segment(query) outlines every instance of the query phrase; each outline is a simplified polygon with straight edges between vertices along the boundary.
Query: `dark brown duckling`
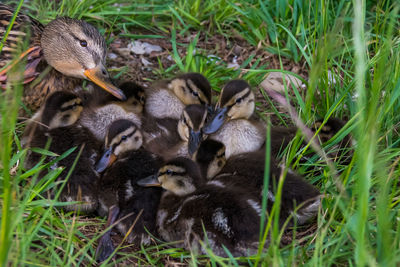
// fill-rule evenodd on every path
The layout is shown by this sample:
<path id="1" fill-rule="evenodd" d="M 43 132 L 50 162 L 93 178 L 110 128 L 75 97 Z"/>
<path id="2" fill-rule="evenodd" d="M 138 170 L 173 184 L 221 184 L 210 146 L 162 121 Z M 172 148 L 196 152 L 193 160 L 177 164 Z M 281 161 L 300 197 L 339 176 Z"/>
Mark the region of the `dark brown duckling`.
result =
<path id="1" fill-rule="evenodd" d="M 331 117 L 326 122 L 322 119 L 317 120 L 311 127 L 314 132 L 320 130 L 318 134 L 319 144 L 323 145 L 327 143 L 346 125 L 346 121 L 338 118 Z M 337 143 L 331 147 L 327 148 L 327 156 L 332 160 L 341 164 L 349 164 L 352 158 L 353 152 L 354 141 L 350 133 Z"/>
<path id="2" fill-rule="evenodd" d="M 323 118 L 316 121 L 310 126 L 311 131 L 314 133 L 318 132 L 316 138 L 319 144 L 323 147 L 327 143 L 345 126 L 346 122 L 338 118 L 330 118 L 324 122 Z M 281 154 L 291 142 L 299 130 L 295 127 L 286 127 L 274 126 L 271 129 L 270 141 L 271 139 L 271 155 L 275 158 L 280 156 Z M 327 146 L 327 150 L 328 156 L 331 160 L 345 164 L 350 162 L 352 154 L 351 148 L 353 144 L 351 134 L 347 134 L 344 138 L 332 147 Z M 308 157 L 313 156 L 315 152 L 311 151 L 306 153 L 302 161 L 305 161 Z M 301 146 L 303 147 L 307 144 L 304 140 Z"/>
<path id="3" fill-rule="evenodd" d="M 256 253 L 258 247 L 261 209 L 256 198 L 237 188 L 221 188 L 212 184 L 206 185 L 196 164 L 188 158 L 178 158 L 170 161 L 160 168 L 157 174 L 138 182 L 143 186 L 160 186 L 166 190 L 163 194 L 157 214 L 157 228 L 160 236 L 167 242 L 174 242 L 174 246 L 182 247 L 195 253 L 207 254 L 206 245 L 217 255 L 226 257 L 227 255 L 223 247 L 227 248 L 233 256 L 246 256 Z"/>
<path id="4" fill-rule="evenodd" d="M 202 142 L 198 150 L 195 155 L 195 160 L 199 165 L 204 176 L 211 181 L 207 183 L 223 188 L 228 187 L 238 187 L 255 196 L 261 201 L 263 193 L 265 161 L 265 151 L 261 150 L 253 152 L 239 154 L 226 159 L 224 152 L 226 147 L 220 142 L 209 139 Z M 298 225 L 303 224 L 311 218 L 316 216 L 320 202 L 320 194 L 318 190 L 293 171 L 289 170 L 286 174 L 281 195 L 280 216 L 281 226 L 293 213 Z M 283 169 L 272 159 L 270 160 L 269 187 L 267 194 L 268 200 L 268 208 L 270 209 L 274 203 L 278 185 Z M 294 212 L 299 205 L 304 206 L 297 211 Z"/>
<path id="5" fill-rule="evenodd" d="M 72 148 L 77 147 L 70 155 L 51 166 L 51 168 L 64 167 L 66 168 L 57 179 L 64 179 L 82 149 L 78 162 L 67 181 L 65 186 L 60 196 L 60 201 L 83 201 L 83 204 L 73 204 L 62 207 L 67 210 L 79 210 L 88 213 L 94 211 L 97 207 L 97 193 L 95 185 L 99 176 L 94 169 L 95 160 L 99 152 L 100 145 L 89 131 L 85 128 L 77 124 L 82 109 L 82 101 L 78 96 L 72 93 L 63 91 L 57 91 L 49 96 L 46 101 L 42 112 L 40 116 L 40 122 L 34 130 L 32 127 L 28 129 L 29 132 L 26 147 L 32 147 L 45 148 L 50 138 L 50 146 L 48 150 L 60 155 Z M 25 166 L 30 169 L 39 162 L 43 155 L 29 151 Z M 46 172 L 41 172 L 42 178 Z M 45 162 L 50 162 L 51 158 Z"/>
<path id="6" fill-rule="evenodd" d="M 48 94 L 58 90 L 66 90 L 73 91 L 82 84 L 82 79 L 88 79 L 110 93 L 121 99 L 125 98 L 123 93 L 111 83 L 108 72 L 105 67 L 106 51 L 106 44 L 103 37 L 96 28 L 84 21 L 63 17 L 59 17 L 44 26 L 29 16 L 18 14 L 11 32 L 6 41 L 0 56 L 0 78 L 0 86 L 5 89 L 7 82 L 13 82 L 8 74 L 11 67 L 20 62 L 23 58 L 27 58 L 26 68 L 23 75 L 24 91 L 24 102 L 31 110 L 37 110 L 42 104 Z M 5 32 L 14 14 L 14 10 L 5 4 L 0 4 L 0 32 Z M 29 48 L 14 60 L 15 54 L 20 43 L 29 36 Z M 38 82 L 30 83 L 38 77 Z M 45 70 L 50 66 L 50 71 Z"/>
<path id="7" fill-rule="evenodd" d="M 160 188 L 154 188 L 147 190 L 137 185 L 136 182 L 141 179 L 155 173 L 161 165 L 162 161 L 160 157 L 147 151 L 142 147 L 143 141 L 143 137 L 139 128 L 132 122 L 128 120 L 117 120 L 110 125 L 105 139 L 105 150 L 103 155 L 97 164 L 96 169 L 100 172 L 104 172 L 99 182 L 99 201 L 98 213 L 102 216 L 108 215 L 111 218 L 107 225 L 113 224 L 116 219 L 129 216 L 117 224 L 117 228 L 124 236 L 128 231 L 139 214 L 143 210 L 136 224 L 127 239 L 130 243 L 135 242 L 143 244 L 149 244 L 150 238 L 145 229 L 151 233 L 155 232 L 156 211 L 160 200 L 161 192 Z M 97 250 L 98 260 L 103 262 L 113 251 L 113 246 L 108 232 L 100 242 Z"/>

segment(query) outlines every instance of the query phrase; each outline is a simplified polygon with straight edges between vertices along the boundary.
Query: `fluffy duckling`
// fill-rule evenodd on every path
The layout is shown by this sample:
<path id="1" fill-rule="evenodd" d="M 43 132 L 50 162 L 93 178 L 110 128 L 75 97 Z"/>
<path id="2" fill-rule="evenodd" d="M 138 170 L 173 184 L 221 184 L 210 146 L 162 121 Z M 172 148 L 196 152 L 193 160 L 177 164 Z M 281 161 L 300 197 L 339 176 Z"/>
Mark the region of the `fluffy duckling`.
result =
<path id="1" fill-rule="evenodd" d="M 255 151 L 261 148 L 265 141 L 265 126 L 258 120 L 252 117 L 255 106 L 255 97 L 248 83 L 243 80 L 232 80 L 226 84 L 222 90 L 216 106 L 214 115 L 203 129 L 203 133 L 211 135 L 210 138 L 222 142 L 226 147 L 226 157 L 228 158 L 233 155 L 248 152 Z"/>
<path id="2" fill-rule="evenodd" d="M 168 136 L 163 135 L 159 138 L 154 139 L 146 144 L 146 148 L 154 153 L 162 156 L 166 160 L 178 157 L 186 157 L 190 158 L 196 150 L 203 138 L 202 129 L 205 125 L 208 113 L 208 109 L 205 105 L 193 104 L 185 107 L 179 120 L 176 127 L 175 132 L 174 132 Z"/>
<path id="3" fill-rule="evenodd" d="M 95 210 L 97 206 L 97 199 L 96 184 L 98 176 L 94 169 L 95 160 L 100 148 L 99 144 L 91 133 L 85 128 L 76 123 L 83 108 L 81 99 L 76 95 L 70 92 L 60 91 L 56 91 L 48 97 L 40 114 L 40 124 L 36 124 L 37 128 L 32 127 L 28 128 L 29 133 L 24 134 L 29 137 L 27 143 L 27 147 L 34 147 L 45 148 L 50 138 L 50 146 L 48 150 L 60 155 L 73 147 L 77 147 L 70 155 L 51 166 L 51 168 L 66 167 L 58 179 L 65 178 L 69 170 L 82 149 L 79 159 L 60 196 L 60 201 L 83 201 L 83 204 L 75 204 L 64 206 L 65 210 L 80 210 L 86 212 L 91 212 Z M 31 168 L 40 161 L 42 155 L 30 151 L 26 161 L 26 167 Z M 45 175 L 41 173 L 41 178 Z M 49 158 L 47 161 L 53 160 Z"/>
<path id="4" fill-rule="evenodd" d="M 167 81 L 162 81 L 155 84 L 147 91 L 146 106 L 146 110 L 152 117 L 159 118 L 168 118 L 179 119 L 186 105 L 195 104 L 207 105 L 211 103 L 211 87 L 207 79 L 202 75 L 198 73 L 186 73 Z"/>
<path id="5" fill-rule="evenodd" d="M 93 94 L 95 93 L 86 94 L 86 96 L 88 103 L 80 119 L 80 124 L 89 129 L 99 141 L 103 142 L 107 131 L 107 127 L 114 121 L 120 119 L 127 119 L 132 121 L 139 127 L 141 127 L 143 110 L 145 102 L 145 93 L 143 87 L 133 82 L 125 82 L 119 86 L 119 87 L 127 98 L 123 101 L 118 99 L 109 94 L 105 95 L 101 93 Z"/>
<path id="6" fill-rule="evenodd" d="M 143 141 L 143 137 L 139 128 L 132 122 L 128 120 L 117 120 L 110 125 L 105 140 L 105 149 L 103 155 L 96 165 L 97 171 L 104 172 L 99 182 L 98 187 L 102 194 L 99 195 L 99 202 L 98 213 L 102 216 L 109 214 L 109 220 L 108 225 L 112 225 L 117 218 L 129 216 L 117 224 L 117 229 L 125 236 L 138 215 L 143 211 L 128 238 L 128 242 L 138 241 L 140 243 L 147 244 L 151 241 L 145 229 L 151 233 L 155 232 L 155 224 L 156 212 L 162 191 L 158 188 L 154 188 L 147 190 L 137 185 L 136 182 L 141 179 L 157 172 L 162 163 L 161 158 L 147 151 L 142 147 Z M 109 234 L 105 234 L 99 244 L 98 251 L 98 259 L 101 261 L 105 259 L 112 253 L 113 249 L 112 243 Z"/>
<path id="7" fill-rule="evenodd" d="M 244 191 L 237 188 L 221 188 L 212 184 L 206 185 L 196 164 L 188 158 L 178 158 L 170 161 L 160 168 L 157 174 L 138 181 L 141 186 L 160 186 L 164 189 L 157 215 L 157 227 L 159 235 L 168 242 L 175 242 L 183 240 L 183 245 L 185 249 L 206 254 L 205 246 L 209 246 L 216 255 L 227 257 L 224 246 L 235 256 L 245 256 L 253 254 L 257 251 L 259 238 L 261 208 L 256 198 L 249 195 Z M 175 245 L 182 248 L 181 244 Z"/>
<path id="8" fill-rule="evenodd" d="M 265 151 L 261 150 L 253 152 L 239 154 L 226 159 L 225 154 L 225 146 L 220 142 L 209 139 L 202 142 L 198 150 L 195 155 L 195 159 L 205 177 L 211 181 L 208 183 L 223 188 L 235 186 L 253 194 L 261 201 L 264 181 Z M 280 215 L 280 219 L 281 225 L 293 214 L 298 225 L 303 224 L 317 214 L 320 202 L 320 194 L 318 190 L 307 182 L 299 175 L 292 171 L 288 171 L 284 180 L 281 198 Z M 269 187 L 267 195 L 268 199 L 268 208 L 270 209 L 274 203 L 279 180 L 282 174 L 281 167 L 271 158 L 270 167 L 270 176 Z M 303 205 L 300 209 L 295 212 L 295 206 Z"/>
<path id="9" fill-rule="evenodd" d="M 271 133 L 270 137 L 271 143 L 271 154 L 273 158 L 278 157 L 281 153 L 290 143 L 296 135 L 297 131 L 298 131 L 297 127 L 285 127 L 275 126 L 271 128 Z M 310 126 L 311 131 L 314 133 L 320 129 L 317 136 L 317 140 L 321 146 L 328 142 L 332 138 L 343 128 L 346 123 L 342 120 L 337 118 L 329 118 L 325 123 L 323 119 L 318 120 Z M 343 163 L 349 162 L 352 154 L 350 148 L 352 145 L 352 139 L 350 134 L 347 134 L 341 141 L 328 151 L 328 155 L 332 160 L 339 161 Z M 306 142 L 303 142 L 302 146 L 306 145 Z"/>
<path id="10" fill-rule="evenodd" d="M 7 82 L 12 82 L 12 78 L 8 74 L 9 70 L 23 59 L 27 58 L 26 68 L 23 74 L 24 92 L 24 103 L 33 110 L 39 109 L 48 94 L 58 90 L 74 90 L 81 85 L 83 79 L 88 79 L 118 98 L 124 99 L 123 93 L 111 83 L 108 72 L 105 67 L 106 53 L 106 44 L 103 37 L 96 28 L 84 21 L 63 17 L 59 17 L 44 26 L 37 21 L 23 14 L 18 14 L 8 37 L 4 45 L 0 58 L 0 86 L 5 88 Z M 5 32 L 13 16 L 15 10 L 4 4 L 0 4 L 0 32 Z M 29 38 L 29 48 L 14 60 L 14 56 L 24 38 Z M 29 83 L 39 77 L 41 81 L 30 84 Z M 50 71 L 45 70 L 51 65 Z"/>
<path id="11" fill-rule="evenodd" d="M 316 132 L 320 129 L 318 135 L 319 141 L 322 145 L 326 143 L 331 139 L 345 126 L 346 122 L 338 118 L 330 118 L 324 123 L 324 119 L 317 120 L 311 127 L 314 132 Z M 328 152 L 328 157 L 335 161 L 339 162 L 342 164 L 346 164 L 350 163 L 352 157 L 353 151 L 350 147 L 353 147 L 355 143 L 351 135 L 352 134 L 347 134 L 342 140 L 331 148 Z"/>

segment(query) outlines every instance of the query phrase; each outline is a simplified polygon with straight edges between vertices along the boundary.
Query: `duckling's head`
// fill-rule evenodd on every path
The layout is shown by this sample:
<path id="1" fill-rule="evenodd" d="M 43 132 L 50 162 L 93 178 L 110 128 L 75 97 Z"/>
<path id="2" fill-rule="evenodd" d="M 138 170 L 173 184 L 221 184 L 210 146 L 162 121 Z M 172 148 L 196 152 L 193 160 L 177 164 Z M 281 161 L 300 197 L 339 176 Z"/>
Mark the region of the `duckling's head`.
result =
<path id="1" fill-rule="evenodd" d="M 186 105 L 194 104 L 198 104 L 207 105 L 211 103 L 211 86 L 207 79 L 199 73 L 187 73 L 179 76 L 169 81 L 168 85 L 168 89 L 172 90 L 176 96 L 180 99 L 180 101 Z"/>
<path id="2" fill-rule="evenodd" d="M 41 46 L 43 51 L 44 57 L 48 63 L 58 71 L 68 76 L 90 80 L 118 98 L 122 99 L 126 98 L 120 90 L 112 84 L 108 73 L 105 67 L 106 55 L 106 44 L 103 37 L 96 28 L 86 22 L 65 17 L 60 17 L 48 23 L 43 32 L 41 38 Z"/>
<path id="3" fill-rule="evenodd" d="M 123 82 L 119 87 L 122 91 L 126 97 L 126 99 L 123 106 L 126 111 L 128 112 L 132 112 L 136 114 L 139 114 L 143 112 L 143 110 L 145 103 L 146 95 L 145 97 L 145 92 L 143 87 L 133 82 Z"/>
<path id="4" fill-rule="evenodd" d="M 83 109 L 82 104 L 82 100 L 78 96 L 73 93 L 65 91 L 57 91 L 50 95 L 49 95 L 45 102 L 42 114 L 41 122 L 49 128 L 47 129 L 52 129 L 60 127 L 65 127 L 74 124 L 78 120 Z"/>
<path id="5" fill-rule="evenodd" d="M 207 134 L 211 134 L 215 132 L 223 125 L 225 121 L 237 119 L 248 119 L 253 114 L 255 106 L 255 98 L 254 94 L 251 89 L 249 84 L 243 80 L 232 80 L 225 85 L 222 90 L 220 96 L 219 100 L 216 105 L 215 109 L 214 114 L 203 130 Z"/>
<path id="6" fill-rule="evenodd" d="M 204 182 L 201 177 L 198 167 L 194 162 L 189 159 L 185 158 L 177 158 L 168 162 L 163 166 L 159 170 L 157 174 L 148 177 L 138 181 L 138 185 L 143 186 L 160 186 L 178 196 L 183 196 L 189 194 L 193 192 Z"/>
<path id="7" fill-rule="evenodd" d="M 324 123 L 324 119 L 320 119 L 316 121 L 312 127 L 314 131 L 318 131 L 319 127 L 321 129 L 319 133 L 319 137 L 323 143 L 327 142 L 330 139 L 345 126 L 346 123 L 342 120 L 337 118 L 330 118 Z"/>
<path id="8" fill-rule="evenodd" d="M 202 140 L 203 136 L 202 133 L 202 129 L 205 124 L 208 112 L 207 107 L 203 105 L 194 104 L 186 107 L 185 108 L 178 123 L 178 132 L 182 140 L 188 142 L 188 151 L 190 156 L 197 150 L 198 146 Z"/>
<path id="9" fill-rule="evenodd" d="M 143 142 L 143 138 L 142 134 L 137 126 L 133 122 L 129 120 L 122 119 L 113 122 L 109 127 L 105 140 L 105 150 L 101 158 L 96 166 L 96 171 L 100 172 L 104 171 L 107 167 L 111 166 L 114 161 L 123 153 L 132 150 L 137 150 L 141 147 Z"/>
<path id="10" fill-rule="evenodd" d="M 217 140 L 207 139 L 202 142 L 193 157 L 199 166 L 201 170 L 203 176 L 209 180 L 215 177 L 222 169 L 225 165 L 227 160 L 225 154 L 225 145 Z"/>

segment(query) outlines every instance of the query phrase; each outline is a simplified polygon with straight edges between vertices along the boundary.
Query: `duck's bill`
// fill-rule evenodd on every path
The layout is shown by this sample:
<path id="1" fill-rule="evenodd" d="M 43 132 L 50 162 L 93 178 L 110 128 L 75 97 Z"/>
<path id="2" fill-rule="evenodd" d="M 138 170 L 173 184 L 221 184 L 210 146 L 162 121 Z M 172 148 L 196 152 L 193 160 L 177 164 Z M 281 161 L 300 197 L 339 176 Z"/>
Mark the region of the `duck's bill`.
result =
<path id="1" fill-rule="evenodd" d="M 212 134 L 219 130 L 226 120 L 226 118 L 227 108 L 225 107 L 221 108 L 219 108 L 214 111 L 214 115 L 212 116 L 210 121 L 203 127 L 203 133 L 208 134 Z"/>
<path id="2" fill-rule="evenodd" d="M 116 159 L 116 157 L 112 152 L 112 148 L 108 148 L 103 154 L 101 158 L 96 165 L 95 170 L 98 172 L 103 172 L 107 167 L 111 166 Z"/>
<path id="3" fill-rule="evenodd" d="M 105 68 L 101 65 L 99 65 L 94 68 L 85 70 L 84 75 L 90 80 L 108 92 L 116 97 L 121 100 L 126 100 L 126 96 L 124 94 L 120 89 L 113 85 L 110 79 L 108 74 L 105 70 Z"/>
<path id="4" fill-rule="evenodd" d="M 138 185 L 144 187 L 160 187 L 161 185 L 159 181 L 158 180 L 158 176 L 156 175 L 152 175 L 137 181 L 137 183 Z"/>
<path id="5" fill-rule="evenodd" d="M 189 133 L 188 150 L 190 156 L 192 156 L 197 150 L 199 146 L 201 141 L 202 141 L 202 135 L 201 131 L 196 132 L 192 129 L 190 129 Z"/>

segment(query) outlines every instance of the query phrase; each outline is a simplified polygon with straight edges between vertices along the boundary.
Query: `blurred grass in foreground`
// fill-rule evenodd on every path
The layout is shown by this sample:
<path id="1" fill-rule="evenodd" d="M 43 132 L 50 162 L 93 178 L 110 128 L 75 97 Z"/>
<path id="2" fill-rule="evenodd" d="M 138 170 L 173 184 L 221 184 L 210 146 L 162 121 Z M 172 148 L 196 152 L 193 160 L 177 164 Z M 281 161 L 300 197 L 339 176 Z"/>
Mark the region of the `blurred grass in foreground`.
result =
<path id="1" fill-rule="evenodd" d="M 267 73 L 274 71 L 287 72 L 283 70 L 275 70 L 268 69 L 268 65 L 243 63 L 244 72 L 227 69 L 224 64 L 209 60 L 205 52 L 197 49 L 195 38 L 187 47 L 187 56 L 181 57 L 177 52 L 177 36 L 185 36 L 194 31 L 203 32 L 207 35 L 221 34 L 227 38 L 241 37 L 254 46 L 303 64 L 310 71 L 306 90 L 286 91 L 287 95 L 305 123 L 310 123 L 319 118 L 339 117 L 348 118 L 349 122 L 326 147 L 331 147 L 342 140 L 348 131 L 352 133 L 356 142 L 353 161 L 345 166 L 335 164 L 340 173 L 338 181 L 334 178 L 326 163 L 316 155 L 303 164 L 298 159 L 307 151 L 300 151 L 297 145 L 302 135 L 295 139 L 284 155 L 288 165 L 305 175 L 306 179 L 318 187 L 325 195 L 317 222 L 317 232 L 302 237 L 283 247 L 278 246 L 282 234 L 273 226 L 275 216 L 270 217 L 264 223 L 275 238 L 269 249 L 249 258 L 235 259 L 222 259 L 211 253 L 207 256 L 197 256 L 181 250 L 169 248 L 161 242 L 133 253 L 117 252 L 121 264 L 132 258 L 142 265 L 163 265 L 169 261 L 212 266 L 239 265 L 245 263 L 249 265 L 280 266 L 296 265 L 319 266 L 392 266 L 400 264 L 400 191 L 398 185 L 400 174 L 399 124 L 400 120 L 400 58 L 399 5 L 394 1 L 311 1 L 298 0 L 254 1 L 179 1 L 146 1 L 124 2 L 115 0 L 57 1 L 32 0 L 23 4 L 31 14 L 45 23 L 60 14 L 88 20 L 107 34 L 111 31 L 124 35 L 135 34 L 132 38 L 141 37 L 136 28 L 145 28 L 157 35 L 170 36 L 173 48 L 172 57 L 177 63 L 170 68 L 157 70 L 165 77 L 179 71 L 199 71 L 206 75 L 216 90 L 229 79 L 243 76 L 256 88 Z M 2 120 L 0 145 L 1 157 L 0 191 L 1 195 L 0 264 L 12 266 L 33 265 L 73 266 L 93 264 L 95 243 L 101 232 L 87 233 L 88 227 L 99 226 L 100 222 L 56 209 L 62 203 L 45 199 L 41 194 L 55 186 L 62 186 L 63 181 L 56 181 L 61 169 L 53 170 L 39 182 L 35 183 L 40 169 L 51 166 L 42 162 L 30 170 L 23 170 L 23 161 L 27 151 L 19 147 L 16 115 L 23 87 L 15 86 L 2 93 L 0 101 Z M 258 105 L 259 112 L 279 114 L 278 110 L 260 88 L 268 105 Z M 293 236 L 299 235 L 303 228 L 293 232 Z M 9 172 L 17 164 L 16 172 Z M 102 265 L 114 265 L 111 261 Z"/>

